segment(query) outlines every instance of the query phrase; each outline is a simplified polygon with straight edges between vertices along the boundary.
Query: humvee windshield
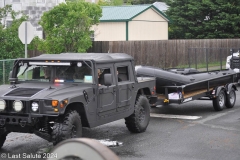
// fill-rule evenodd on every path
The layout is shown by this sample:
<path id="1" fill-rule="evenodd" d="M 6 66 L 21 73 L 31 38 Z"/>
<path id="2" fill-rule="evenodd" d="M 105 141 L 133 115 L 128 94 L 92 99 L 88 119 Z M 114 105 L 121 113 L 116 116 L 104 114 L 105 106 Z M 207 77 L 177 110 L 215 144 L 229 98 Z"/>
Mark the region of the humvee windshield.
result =
<path id="1" fill-rule="evenodd" d="M 65 63 L 60 63 L 56 62 L 54 63 L 48 62 L 50 63 L 42 62 L 21 62 L 16 66 L 18 67 L 17 71 L 17 75 L 18 81 L 22 82 L 25 81 L 29 81 L 34 82 L 32 81 L 41 82 L 53 82 L 57 83 L 74 82 L 88 83 L 92 83 L 93 78 L 92 77 L 92 73 L 91 64 L 86 62 L 81 62 L 69 63 L 71 62 Z"/>

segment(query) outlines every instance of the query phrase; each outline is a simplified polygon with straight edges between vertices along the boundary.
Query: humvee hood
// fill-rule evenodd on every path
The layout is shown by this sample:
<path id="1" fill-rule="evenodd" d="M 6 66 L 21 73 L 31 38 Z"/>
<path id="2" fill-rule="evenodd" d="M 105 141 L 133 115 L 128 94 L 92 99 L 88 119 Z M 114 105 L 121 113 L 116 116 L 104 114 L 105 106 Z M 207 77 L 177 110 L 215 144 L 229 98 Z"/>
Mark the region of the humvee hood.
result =
<path id="1" fill-rule="evenodd" d="M 82 92 L 81 91 L 91 88 L 85 85 L 65 84 L 38 84 L 30 83 L 26 84 L 17 84 L 16 87 L 9 85 L 7 85 L 1 86 L 0 91 L 0 96 L 3 97 L 13 97 L 35 99 L 35 98 L 40 99 L 59 97 L 63 96 L 63 94 L 66 98 L 68 96 L 65 94 L 69 94 L 70 97 L 74 95 L 75 94 L 80 95 L 78 94 Z"/>

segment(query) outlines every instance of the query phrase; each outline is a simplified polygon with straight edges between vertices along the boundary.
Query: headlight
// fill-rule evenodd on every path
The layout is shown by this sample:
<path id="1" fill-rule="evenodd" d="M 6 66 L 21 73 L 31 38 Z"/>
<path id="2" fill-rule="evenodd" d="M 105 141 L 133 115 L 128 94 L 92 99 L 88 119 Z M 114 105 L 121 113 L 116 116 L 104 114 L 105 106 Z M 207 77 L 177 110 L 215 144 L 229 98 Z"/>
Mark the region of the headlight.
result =
<path id="1" fill-rule="evenodd" d="M 4 111 L 6 107 L 6 104 L 5 100 L 0 100 L 0 111 Z"/>
<path id="2" fill-rule="evenodd" d="M 13 107 L 16 112 L 20 112 L 23 108 L 23 103 L 20 101 L 14 101 L 13 103 Z"/>
<path id="3" fill-rule="evenodd" d="M 32 105 L 32 111 L 36 112 L 38 110 L 39 106 L 37 102 L 33 102 Z"/>

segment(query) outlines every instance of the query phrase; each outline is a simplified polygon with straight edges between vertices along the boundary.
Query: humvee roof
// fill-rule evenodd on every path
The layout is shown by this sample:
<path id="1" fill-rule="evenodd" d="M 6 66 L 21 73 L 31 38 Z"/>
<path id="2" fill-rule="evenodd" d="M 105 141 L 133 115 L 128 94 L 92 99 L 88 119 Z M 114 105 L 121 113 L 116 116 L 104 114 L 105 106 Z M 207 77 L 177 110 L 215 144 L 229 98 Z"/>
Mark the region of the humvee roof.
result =
<path id="1" fill-rule="evenodd" d="M 39 56 L 31 58 L 28 58 L 27 60 L 69 60 L 67 61 L 75 60 L 73 61 L 80 60 L 92 60 L 96 62 L 116 61 L 121 60 L 133 60 L 133 59 L 130 55 L 123 53 L 113 53 L 115 54 L 107 53 L 63 53 L 59 54 L 43 54 Z M 26 59 L 22 58 L 17 59 L 20 60 L 26 60 Z"/>

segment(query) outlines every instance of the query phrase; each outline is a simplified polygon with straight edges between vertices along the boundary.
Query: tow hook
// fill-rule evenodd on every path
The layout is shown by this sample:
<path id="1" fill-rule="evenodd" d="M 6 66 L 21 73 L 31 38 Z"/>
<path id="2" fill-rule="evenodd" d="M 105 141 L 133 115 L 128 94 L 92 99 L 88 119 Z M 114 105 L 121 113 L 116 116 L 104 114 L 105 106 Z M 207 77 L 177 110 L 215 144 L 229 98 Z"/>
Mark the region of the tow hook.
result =
<path id="1" fill-rule="evenodd" d="M 20 121 L 19 123 L 21 127 L 25 127 L 27 122 L 25 121 Z"/>
<path id="2" fill-rule="evenodd" d="M 164 102 L 165 103 L 169 103 L 169 100 L 168 99 L 164 99 L 163 103 Z"/>
<path id="3" fill-rule="evenodd" d="M 0 126 L 4 126 L 5 124 L 5 119 L 0 119 Z"/>

